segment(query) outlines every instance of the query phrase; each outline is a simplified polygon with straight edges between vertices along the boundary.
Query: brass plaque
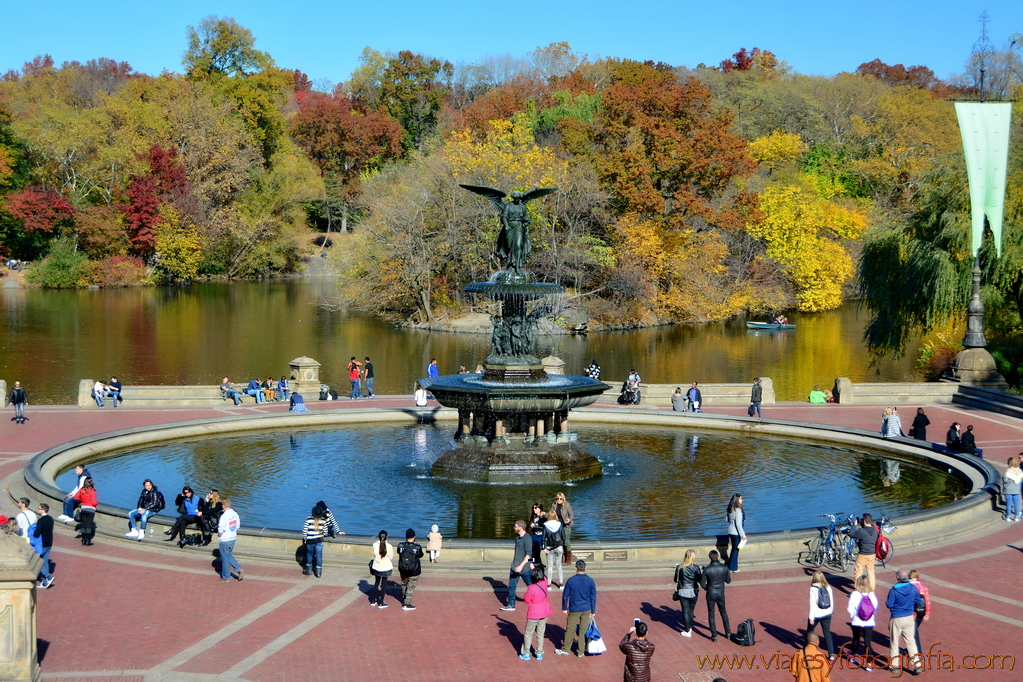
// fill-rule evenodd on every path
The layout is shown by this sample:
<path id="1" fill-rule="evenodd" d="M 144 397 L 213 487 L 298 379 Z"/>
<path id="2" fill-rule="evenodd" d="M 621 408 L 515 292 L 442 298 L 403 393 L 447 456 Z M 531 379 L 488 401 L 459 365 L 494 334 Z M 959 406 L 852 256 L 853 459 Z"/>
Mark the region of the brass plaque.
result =
<path id="1" fill-rule="evenodd" d="M 604 551 L 603 556 L 603 561 L 608 562 L 615 562 L 628 561 L 628 550 L 615 550 L 613 551 Z"/>
<path id="2" fill-rule="evenodd" d="M 590 562 L 594 560 L 594 551 L 578 551 L 572 550 L 572 563 L 579 560 Z"/>

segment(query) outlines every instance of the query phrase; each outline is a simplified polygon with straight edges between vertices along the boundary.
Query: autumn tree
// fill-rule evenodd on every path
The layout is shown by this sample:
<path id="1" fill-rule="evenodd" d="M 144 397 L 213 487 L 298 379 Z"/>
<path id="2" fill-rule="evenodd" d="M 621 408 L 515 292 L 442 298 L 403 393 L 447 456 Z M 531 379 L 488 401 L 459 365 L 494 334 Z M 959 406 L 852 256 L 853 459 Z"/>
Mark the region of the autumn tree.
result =
<path id="1" fill-rule="evenodd" d="M 450 63 L 416 54 L 406 50 L 389 59 L 381 77 L 380 94 L 380 105 L 395 120 L 400 124 L 404 132 L 403 145 L 407 151 L 419 148 L 426 137 L 435 131 L 439 112 L 443 104 L 446 88 L 438 78 L 451 76 L 452 67 Z"/>
<path id="2" fill-rule="evenodd" d="M 205 18 L 197 27 L 189 26 L 187 30 L 188 48 L 183 57 L 183 63 L 187 76 L 194 79 L 221 75 L 231 77 L 245 76 L 273 65 L 273 61 L 268 54 L 254 49 L 255 39 L 251 31 L 239 25 L 233 18 L 212 15 Z"/>
<path id="3" fill-rule="evenodd" d="M 191 192 L 184 167 L 179 163 L 177 150 L 173 148 L 166 150 L 155 144 L 149 151 L 146 160 L 149 167 L 149 172 L 134 179 L 128 188 L 127 197 L 129 201 L 122 209 L 132 248 L 141 255 L 146 256 L 155 251 L 157 227 L 163 218 L 160 211 L 164 204 L 183 203 L 187 201 Z"/>
<path id="4" fill-rule="evenodd" d="M 928 89 L 936 85 L 940 82 L 931 69 L 921 65 L 913 66 L 908 68 L 901 64 L 889 65 L 878 59 L 869 62 L 863 63 L 856 69 L 856 74 L 872 76 L 891 86 L 905 86 Z"/>

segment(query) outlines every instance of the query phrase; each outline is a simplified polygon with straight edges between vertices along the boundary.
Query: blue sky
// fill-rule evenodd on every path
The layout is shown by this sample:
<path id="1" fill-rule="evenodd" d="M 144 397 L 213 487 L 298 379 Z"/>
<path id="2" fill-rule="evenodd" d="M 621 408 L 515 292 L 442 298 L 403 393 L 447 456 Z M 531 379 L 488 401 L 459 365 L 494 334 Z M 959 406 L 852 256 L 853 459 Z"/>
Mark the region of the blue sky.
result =
<path id="1" fill-rule="evenodd" d="M 985 9 L 990 16 L 988 35 L 997 48 L 1004 47 L 1010 34 L 1023 33 L 1023 0 L 929 0 L 865 0 L 841 3 L 794 1 L 782 3 L 643 0 L 536 3 L 542 10 L 528 11 L 532 3 L 476 3 L 436 0 L 432 2 L 266 1 L 231 2 L 182 0 L 164 3 L 112 0 L 95 4 L 55 0 L 43 6 L 6 2 L 0 53 L 0 72 L 19 67 L 38 54 L 50 53 L 57 62 L 105 57 L 128 62 L 140 72 L 180 71 L 188 24 L 197 25 L 207 15 L 231 16 L 255 34 L 257 48 L 269 52 L 281 67 L 301 69 L 315 80 L 344 81 L 350 74 L 364 45 L 382 51 L 406 49 L 454 61 L 472 62 L 488 54 L 522 56 L 539 46 L 567 40 L 578 53 L 667 62 L 676 65 L 717 64 L 741 47 L 769 49 L 801 73 L 830 75 L 878 58 L 890 64 L 927 65 L 942 79 L 960 71 L 980 33 L 978 18 Z"/>

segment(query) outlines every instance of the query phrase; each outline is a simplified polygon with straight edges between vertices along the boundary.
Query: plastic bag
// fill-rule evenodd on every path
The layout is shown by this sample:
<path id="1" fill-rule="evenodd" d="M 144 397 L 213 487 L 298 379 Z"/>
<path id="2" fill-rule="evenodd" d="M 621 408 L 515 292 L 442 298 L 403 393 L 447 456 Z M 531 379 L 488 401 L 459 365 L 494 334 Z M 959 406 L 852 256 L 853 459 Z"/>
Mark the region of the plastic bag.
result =
<path id="1" fill-rule="evenodd" d="M 592 655 L 598 655 L 606 651 L 607 649 L 596 625 L 595 618 L 591 618 L 589 626 L 586 631 L 585 638 L 587 642 L 586 647 L 586 651 Z"/>

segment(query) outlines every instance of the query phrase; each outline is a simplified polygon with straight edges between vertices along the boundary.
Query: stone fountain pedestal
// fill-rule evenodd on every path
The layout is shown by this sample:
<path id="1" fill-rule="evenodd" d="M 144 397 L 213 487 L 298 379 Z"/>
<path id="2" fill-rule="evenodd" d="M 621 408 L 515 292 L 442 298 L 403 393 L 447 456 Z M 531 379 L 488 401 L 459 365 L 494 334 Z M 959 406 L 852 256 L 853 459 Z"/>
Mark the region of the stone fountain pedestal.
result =
<path id="1" fill-rule="evenodd" d="M 4 535 L 0 539 L 0 680 L 12 682 L 38 682 L 43 678 L 38 662 L 36 616 L 36 580 L 42 565 L 41 559 L 21 537 Z"/>

